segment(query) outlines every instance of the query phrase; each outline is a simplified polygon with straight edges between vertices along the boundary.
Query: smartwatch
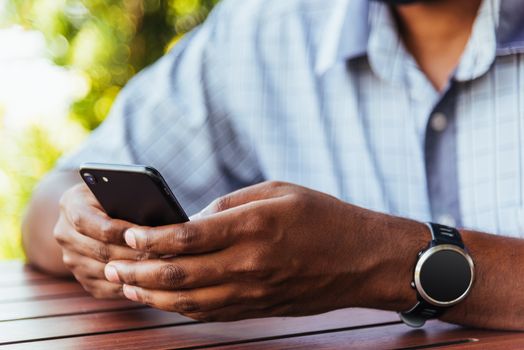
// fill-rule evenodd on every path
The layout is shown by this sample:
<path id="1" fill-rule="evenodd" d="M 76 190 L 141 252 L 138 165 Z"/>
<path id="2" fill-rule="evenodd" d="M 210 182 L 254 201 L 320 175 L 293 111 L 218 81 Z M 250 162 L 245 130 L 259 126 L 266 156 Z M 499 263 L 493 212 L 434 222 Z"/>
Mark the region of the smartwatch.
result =
<path id="1" fill-rule="evenodd" d="M 427 320 L 441 316 L 446 309 L 464 300 L 470 292 L 474 279 L 474 264 L 464 245 L 459 232 L 454 228 L 432 223 L 427 223 L 431 233 L 432 239 L 428 247 L 418 253 L 418 259 L 415 266 L 413 280 L 410 285 L 417 291 L 417 302 L 411 309 L 399 313 L 401 320 L 406 324 L 414 328 L 422 327 Z"/>

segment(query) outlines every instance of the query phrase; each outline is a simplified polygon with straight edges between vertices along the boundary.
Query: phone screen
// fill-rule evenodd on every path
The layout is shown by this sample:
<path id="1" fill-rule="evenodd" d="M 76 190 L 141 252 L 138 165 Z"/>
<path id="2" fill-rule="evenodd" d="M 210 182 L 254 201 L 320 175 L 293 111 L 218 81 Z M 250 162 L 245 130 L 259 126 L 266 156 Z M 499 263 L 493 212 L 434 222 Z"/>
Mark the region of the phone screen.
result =
<path id="1" fill-rule="evenodd" d="M 151 167 L 135 165 L 125 165 L 86 163 L 80 167 L 80 175 L 97 199 L 108 215 L 113 218 L 128 221 L 141 226 L 160 226 L 185 222 L 189 220 L 187 216 L 165 181 L 158 171 Z"/>

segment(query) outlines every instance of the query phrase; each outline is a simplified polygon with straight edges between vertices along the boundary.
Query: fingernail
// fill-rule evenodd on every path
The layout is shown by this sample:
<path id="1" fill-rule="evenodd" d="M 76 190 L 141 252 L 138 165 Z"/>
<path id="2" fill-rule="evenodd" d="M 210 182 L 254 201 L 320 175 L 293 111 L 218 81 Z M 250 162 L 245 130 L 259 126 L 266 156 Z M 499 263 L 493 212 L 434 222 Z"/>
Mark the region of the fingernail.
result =
<path id="1" fill-rule="evenodd" d="M 137 246 L 136 241 L 136 233 L 132 230 L 130 229 L 125 232 L 124 237 L 127 245 L 133 248 L 134 249 L 136 249 Z"/>
<path id="2" fill-rule="evenodd" d="M 114 266 L 108 265 L 106 265 L 104 270 L 105 276 L 108 281 L 116 283 L 120 282 L 119 276 L 117 270 Z"/>
<path id="3" fill-rule="evenodd" d="M 124 285 L 123 288 L 123 292 L 126 298 L 127 298 L 133 301 L 138 301 L 138 297 L 137 295 L 136 288 L 128 285 Z"/>

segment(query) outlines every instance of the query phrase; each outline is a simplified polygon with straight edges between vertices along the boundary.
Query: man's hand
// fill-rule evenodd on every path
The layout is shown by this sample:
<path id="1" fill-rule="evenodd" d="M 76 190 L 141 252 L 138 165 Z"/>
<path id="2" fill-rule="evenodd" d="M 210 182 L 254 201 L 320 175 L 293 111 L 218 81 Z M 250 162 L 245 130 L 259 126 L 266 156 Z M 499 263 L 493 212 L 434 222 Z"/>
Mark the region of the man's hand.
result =
<path id="1" fill-rule="evenodd" d="M 125 232 L 126 243 L 140 252 L 176 256 L 170 259 L 142 261 L 113 261 L 106 266 L 105 275 L 110 282 L 124 284 L 124 293 L 128 298 L 160 309 L 178 312 L 195 319 L 210 321 L 228 321 L 255 317 L 308 315 L 351 306 L 372 306 L 387 299 L 391 308 L 406 307 L 415 302 L 415 296 L 409 289 L 412 265 L 393 268 L 394 285 L 384 286 L 392 277 L 383 275 L 385 265 L 395 263 L 396 256 L 405 260 L 405 254 L 410 254 L 413 262 L 417 251 L 427 242 L 428 236 L 412 239 L 416 246 L 408 252 L 395 252 L 396 224 L 407 221 L 395 218 L 389 232 L 370 233 L 373 228 L 379 228 L 376 218 L 378 214 L 345 203 L 331 196 L 291 184 L 270 182 L 240 190 L 215 201 L 192 222 L 156 228 L 135 227 Z M 422 226 L 422 232 L 428 231 Z"/>
<path id="2" fill-rule="evenodd" d="M 96 199 L 85 184 L 78 184 L 63 194 L 60 203 L 60 215 L 54 230 L 54 236 L 62 248 L 63 261 L 66 267 L 70 269 L 76 278 L 89 293 L 98 298 L 115 298 L 123 296 L 121 284 L 108 282 L 104 276 L 104 268 L 107 262 L 118 259 L 137 260 L 148 258 L 150 254 L 134 250 L 124 245 L 123 234 L 132 224 L 124 221 L 111 219 L 105 213 Z"/>

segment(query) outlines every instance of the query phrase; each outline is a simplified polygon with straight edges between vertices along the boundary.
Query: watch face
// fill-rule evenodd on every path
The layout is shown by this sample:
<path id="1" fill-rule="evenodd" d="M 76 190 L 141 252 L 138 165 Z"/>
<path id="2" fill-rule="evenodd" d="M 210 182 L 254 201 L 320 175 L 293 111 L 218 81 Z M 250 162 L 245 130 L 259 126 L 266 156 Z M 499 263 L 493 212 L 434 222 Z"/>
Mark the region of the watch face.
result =
<path id="1" fill-rule="evenodd" d="M 469 260 L 464 256 L 462 252 L 456 249 L 435 249 L 423 262 L 420 268 L 419 278 L 419 282 L 425 294 L 435 302 L 444 304 L 448 304 L 458 302 L 470 288 L 472 281 L 472 267 Z"/>

